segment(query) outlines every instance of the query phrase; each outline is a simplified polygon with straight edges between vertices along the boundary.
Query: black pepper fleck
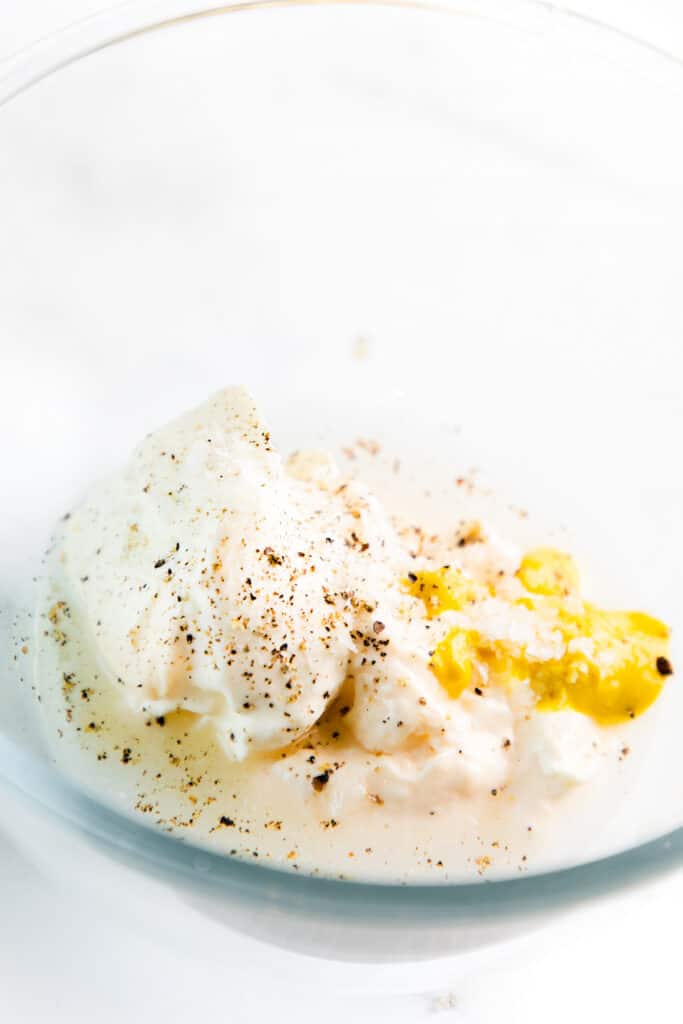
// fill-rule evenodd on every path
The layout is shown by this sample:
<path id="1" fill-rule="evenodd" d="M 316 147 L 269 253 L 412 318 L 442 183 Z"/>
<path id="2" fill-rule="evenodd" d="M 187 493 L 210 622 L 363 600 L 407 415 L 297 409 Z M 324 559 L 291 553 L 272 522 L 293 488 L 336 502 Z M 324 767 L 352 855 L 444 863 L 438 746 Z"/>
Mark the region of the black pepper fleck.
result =
<path id="1" fill-rule="evenodd" d="M 316 792 L 321 792 L 329 781 L 330 775 L 328 771 L 325 771 L 311 779 L 313 788 Z"/>

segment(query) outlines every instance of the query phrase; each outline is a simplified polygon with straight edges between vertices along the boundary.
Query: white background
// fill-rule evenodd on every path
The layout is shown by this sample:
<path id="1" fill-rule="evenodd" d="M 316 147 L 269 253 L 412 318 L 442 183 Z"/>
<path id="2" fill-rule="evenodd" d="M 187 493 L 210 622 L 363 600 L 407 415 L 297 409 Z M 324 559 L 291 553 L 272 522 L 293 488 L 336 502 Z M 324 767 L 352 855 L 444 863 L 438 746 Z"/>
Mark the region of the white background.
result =
<path id="1" fill-rule="evenodd" d="M 14 842 L 9 845 L 0 817 L 0 1021 L 4 1024 L 35 1022 L 185 1021 L 204 1015 L 218 1021 L 305 1020 L 320 1017 L 328 1024 L 338 1021 L 420 1021 L 434 1018 L 476 1024 L 495 1021 L 562 1024 L 579 1020 L 634 1022 L 652 1018 L 660 1024 L 683 1020 L 680 974 L 680 917 L 683 906 L 683 875 L 669 878 L 634 894 L 582 909 L 532 935 L 484 951 L 423 965 L 348 965 L 316 961 L 275 950 L 257 941 L 216 929 L 217 957 L 189 958 L 184 944 L 155 940 L 152 929 L 132 929 L 125 918 L 80 901 L 69 876 L 60 884 L 49 869 L 50 849 L 36 863 Z M 683 57 L 683 8 L 678 0 L 574 0 L 571 7 L 623 28 Z M 0 58 L 37 38 L 105 6 L 100 0 L 0 0 Z M 0 792 L 0 807 L 5 815 L 18 811 L 12 797 Z M 38 817 L 27 812 L 24 826 L 34 836 L 42 828 Z"/>

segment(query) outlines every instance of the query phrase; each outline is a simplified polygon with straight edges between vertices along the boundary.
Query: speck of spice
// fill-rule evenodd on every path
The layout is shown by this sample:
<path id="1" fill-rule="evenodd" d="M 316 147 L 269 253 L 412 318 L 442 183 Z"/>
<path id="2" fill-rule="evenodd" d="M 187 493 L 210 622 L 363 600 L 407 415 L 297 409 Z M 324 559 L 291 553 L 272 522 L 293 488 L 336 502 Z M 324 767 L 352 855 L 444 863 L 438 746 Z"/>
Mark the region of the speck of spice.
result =
<path id="1" fill-rule="evenodd" d="M 326 770 L 321 773 L 313 777 L 312 782 L 313 789 L 317 792 L 321 792 L 330 780 L 330 773 Z"/>

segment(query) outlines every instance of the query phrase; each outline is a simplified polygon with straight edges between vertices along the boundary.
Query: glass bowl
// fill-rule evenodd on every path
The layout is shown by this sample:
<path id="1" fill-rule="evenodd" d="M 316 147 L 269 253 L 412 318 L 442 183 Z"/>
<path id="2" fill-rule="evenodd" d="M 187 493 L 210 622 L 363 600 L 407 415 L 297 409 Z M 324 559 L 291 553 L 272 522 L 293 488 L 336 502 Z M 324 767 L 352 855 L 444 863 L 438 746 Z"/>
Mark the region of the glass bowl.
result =
<path id="1" fill-rule="evenodd" d="M 675 726 L 683 707 L 676 680 L 663 697 L 650 757 L 581 855 L 573 854 L 547 874 L 472 885 L 398 887 L 301 878 L 212 856 L 125 820 L 55 773 L 36 721 L 30 669 L 33 587 L 53 525 L 92 480 L 117 463 L 141 435 L 223 384 L 245 381 L 257 393 L 286 449 L 311 438 L 335 444 L 350 436 L 374 434 L 431 476 L 473 467 L 511 504 L 531 507 L 546 530 L 569 527 L 573 543 L 605 600 L 651 607 L 680 630 L 683 492 L 676 456 L 682 429 L 679 270 L 683 217 L 683 144 L 676 125 L 683 81 L 679 62 L 624 35 L 540 3 L 478 1 L 469 4 L 347 3 L 125 4 L 69 28 L 0 67 L 0 157 L 0 318 L 3 358 L 6 501 L 1 542 L 4 718 L 0 731 L 0 779 L 25 793 L 57 829 L 68 827 L 79 872 L 103 843 L 112 866 L 123 861 L 143 877 L 165 878 L 230 926 L 318 955 L 364 958 L 430 957 L 500 939 L 595 896 L 682 866 L 683 770 Z"/>

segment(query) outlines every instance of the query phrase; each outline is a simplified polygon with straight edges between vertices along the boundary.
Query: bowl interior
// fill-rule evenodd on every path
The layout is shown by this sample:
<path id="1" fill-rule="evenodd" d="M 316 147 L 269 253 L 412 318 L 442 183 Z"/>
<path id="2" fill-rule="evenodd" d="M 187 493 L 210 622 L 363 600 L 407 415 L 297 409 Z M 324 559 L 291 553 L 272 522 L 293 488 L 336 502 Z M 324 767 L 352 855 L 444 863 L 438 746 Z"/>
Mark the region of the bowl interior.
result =
<path id="1" fill-rule="evenodd" d="M 674 644 L 683 625 L 681 517 L 683 493 L 676 455 L 682 430 L 680 262 L 683 144 L 675 125 L 680 96 L 644 71 L 596 56 L 560 30 L 541 37 L 489 19 L 410 8 L 331 6 L 275 7 L 186 22 L 99 51 L 45 79 L 0 110 L 0 312 L 5 390 L 0 420 L 11 443 L 4 460 L 6 492 L 0 553 L 4 629 L 31 606 L 30 586 L 55 520 L 77 500 L 87 482 L 119 463 L 139 436 L 224 384 L 246 382 L 261 400 L 284 449 L 312 441 L 333 444 L 371 434 L 404 457 L 428 486 L 475 467 L 504 503 L 531 509 L 531 535 L 566 535 L 586 569 L 593 596 L 616 605 L 644 607 L 674 625 Z M 683 774 L 675 727 L 683 709 L 680 687 L 671 685 L 658 710 L 656 744 L 601 836 L 602 854 L 643 842 L 681 825 Z M 8 643 L 3 733 L 38 750 L 40 743 L 13 681 L 30 659 Z M 442 513 L 458 516 L 455 488 L 443 491 Z"/>

